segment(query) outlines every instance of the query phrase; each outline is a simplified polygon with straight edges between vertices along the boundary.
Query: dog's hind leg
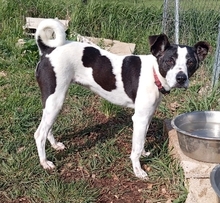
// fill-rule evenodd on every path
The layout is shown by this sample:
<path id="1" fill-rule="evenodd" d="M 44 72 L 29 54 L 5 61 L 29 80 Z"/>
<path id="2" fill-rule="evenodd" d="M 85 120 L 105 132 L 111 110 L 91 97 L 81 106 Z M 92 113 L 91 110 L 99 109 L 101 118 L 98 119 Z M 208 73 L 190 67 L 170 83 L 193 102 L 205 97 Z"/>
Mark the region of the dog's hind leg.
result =
<path id="1" fill-rule="evenodd" d="M 42 119 L 38 128 L 34 135 L 37 147 L 40 162 L 44 169 L 53 169 L 55 166 L 52 162 L 47 160 L 46 156 L 45 147 L 46 139 L 48 139 L 54 149 L 59 150 L 60 150 L 64 149 L 64 145 L 61 143 L 56 141 L 51 131 L 52 126 L 55 121 L 58 114 L 62 107 L 65 98 L 66 92 L 68 87 L 67 86 L 63 88 L 62 87 L 62 91 L 57 91 L 53 94 L 48 97 L 46 101 L 44 111 L 43 109 L 43 114 Z"/>
<path id="2" fill-rule="evenodd" d="M 53 148 L 57 150 L 61 150 L 66 147 L 61 143 L 56 141 L 53 135 L 51 130 L 52 126 L 55 121 L 58 114 L 62 107 L 65 97 L 68 88 L 71 80 L 71 78 L 66 79 L 64 83 L 59 83 L 58 79 L 55 74 L 53 66 L 51 66 L 50 62 L 46 57 L 42 57 L 41 62 L 37 64 L 36 75 L 37 81 L 41 91 L 42 101 L 43 107 L 44 107 L 43 111 L 43 115 L 39 126 L 34 135 L 37 147 L 39 157 L 41 165 L 46 169 L 51 169 L 55 167 L 54 164 L 46 159 L 46 155 L 45 148 L 46 139 L 48 139 Z"/>

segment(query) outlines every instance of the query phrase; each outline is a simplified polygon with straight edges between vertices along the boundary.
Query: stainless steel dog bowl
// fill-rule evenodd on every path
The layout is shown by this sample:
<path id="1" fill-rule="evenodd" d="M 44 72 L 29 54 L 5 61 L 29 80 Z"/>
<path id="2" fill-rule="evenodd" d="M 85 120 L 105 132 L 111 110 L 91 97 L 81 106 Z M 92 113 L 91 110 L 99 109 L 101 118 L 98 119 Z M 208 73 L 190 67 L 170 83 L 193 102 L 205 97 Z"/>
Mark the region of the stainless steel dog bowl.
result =
<path id="1" fill-rule="evenodd" d="M 215 192 L 217 196 L 217 202 L 220 203 L 220 165 L 216 165 L 218 166 L 214 167 L 210 175 L 210 179 L 211 185 Z"/>
<path id="2" fill-rule="evenodd" d="M 214 163 L 220 163 L 220 111 L 196 111 L 182 114 L 174 118 L 171 123 L 173 127 L 177 132 L 179 144 L 181 149 L 184 154 L 191 158 L 195 159 L 199 161 Z"/>

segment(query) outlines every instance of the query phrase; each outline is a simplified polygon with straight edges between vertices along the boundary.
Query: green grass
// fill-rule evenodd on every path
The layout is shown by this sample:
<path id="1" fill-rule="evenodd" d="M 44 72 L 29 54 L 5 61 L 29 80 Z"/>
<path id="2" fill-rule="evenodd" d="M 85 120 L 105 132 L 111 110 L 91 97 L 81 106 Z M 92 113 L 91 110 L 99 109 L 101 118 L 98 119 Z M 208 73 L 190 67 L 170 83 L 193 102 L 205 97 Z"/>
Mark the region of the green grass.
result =
<path id="1" fill-rule="evenodd" d="M 42 110 L 40 98 L 40 92 L 35 79 L 35 69 L 38 59 L 38 52 L 35 42 L 23 32 L 22 27 L 25 23 L 25 16 L 38 17 L 57 17 L 61 19 L 71 18 L 68 37 L 73 38 L 73 33 L 77 32 L 83 35 L 109 38 L 136 43 L 137 47 L 135 52 L 139 54 L 149 53 L 149 47 L 147 39 L 149 34 L 157 34 L 161 32 L 162 5 L 163 1 L 114 1 L 110 3 L 101 1 L 88 1 L 87 5 L 82 4 L 81 1 L 58 0 L 50 1 L 38 0 L 32 1 L 20 0 L 16 4 L 11 0 L 6 1 L 0 0 L 0 87 L 0 202 L 9 203 L 21 202 L 26 203 L 34 202 L 38 203 L 99 202 L 143 202 L 147 200 L 151 202 L 165 202 L 169 199 L 176 203 L 181 203 L 185 201 L 187 191 L 184 185 L 184 174 L 178 163 L 169 153 L 167 137 L 163 137 L 163 120 L 184 112 L 199 110 L 220 110 L 220 104 L 219 100 L 220 94 L 219 89 L 210 90 L 210 76 L 213 60 L 212 53 L 201 68 L 192 79 L 190 87 L 187 91 L 179 90 L 173 90 L 170 95 L 165 96 L 152 121 L 147 137 L 146 149 L 153 154 L 149 157 L 141 159 L 142 166 L 148 171 L 150 179 L 145 182 L 134 177 L 129 157 L 131 148 L 132 124 L 131 118 L 133 110 L 115 106 L 101 99 L 83 87 L 76 85 L 70 87 L 63 109 L 54 126 L 54 132 L 56 139 L 63 142 L 67 148 L 61 152 L 56 152 L 47 144 L 46 149 L 48 158 L 56 164 L 56 170 L 49 172 L 42 169 L 39 163 L 33 135 L 40 121 Z M 26 44 L 22 47 L 14 46 L 19 38 L 26 39 Z M 205 38 L 209 38 L 214 45 L 216 40 L 209 36 L 207 31 Z M 196 42 L 198 38 L 189 40 Z"/>

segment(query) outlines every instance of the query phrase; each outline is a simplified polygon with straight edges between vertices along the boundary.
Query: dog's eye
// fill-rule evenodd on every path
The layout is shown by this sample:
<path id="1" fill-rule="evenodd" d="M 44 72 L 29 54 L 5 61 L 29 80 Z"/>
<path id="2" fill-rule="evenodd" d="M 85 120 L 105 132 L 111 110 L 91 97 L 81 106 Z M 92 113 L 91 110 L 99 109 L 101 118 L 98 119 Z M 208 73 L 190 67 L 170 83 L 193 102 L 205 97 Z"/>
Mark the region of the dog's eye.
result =
<path id="1" fill-rule="evenodd" d="M 187 64 L 189 66 L 193 66 L 194 64 L 193 60 L 192 59 L 188 59 Z"/>
<path id="2" fill-rule="evenodd" d="M 169 65 L 170 66 L 175 64 L 173 58 L 170 58 L 165 61 L 167 65 Z"/>

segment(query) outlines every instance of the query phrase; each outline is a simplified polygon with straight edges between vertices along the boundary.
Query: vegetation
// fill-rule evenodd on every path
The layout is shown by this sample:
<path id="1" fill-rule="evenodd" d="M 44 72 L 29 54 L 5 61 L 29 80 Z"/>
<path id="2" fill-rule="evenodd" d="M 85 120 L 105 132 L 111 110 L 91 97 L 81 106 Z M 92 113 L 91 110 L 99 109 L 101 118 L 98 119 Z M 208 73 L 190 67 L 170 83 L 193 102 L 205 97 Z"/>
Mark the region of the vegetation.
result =
<path id="1" fill-rule="evenodd" d="M 38 58 L 38 51 L 33 38 L 26 34 L 22 28 L 25 23 L 25 17 L 36 17 L 70 19 L 68 38 L 73 40 L 75 32 L 85 35 L 107 38 L 136 43 L 136 54 L 149 54 L 148 35 L 161 33 L 162 27 L 162 1 L 140 1 L 136 0 L 116 1 L 102 1 L 88 0 L 86 4 L 79 0 L 55 0 L 51 1 L 39 0 L 28 1 L 24 0 L 15 1 L 9 0 L 0 0 L 0 133 L 0 202 L 9 203 L 15 203 L 20 202 L 25 203 L 34 202 L 38 203 L 99 202 L 164 202 L 171 200 L 176 203 L 184 202 L 187 192 L 184 183 L 184 174 L 177 161 L 172 158 L 169 153 L 167 137 L 163 136 L 163 122 L 165 118 L 171 118 L 180 113 L 197 110 L 220 110 L 219 89 L 211 91 L 210 84 L 210 73 L 214 53 L 210 54 L 208 59 L 192 79 L 190 87 L 187 91 L 179 90 L 173 90 L 171 94 L 165 97 L 155 115 L 147 136 L 146 150 L 151 151 L 152 155 L 141 160 L 143 167 L 149 172 L 150 181 L 139 180 L 134 177 L 129 157 L 131 146 L 132 125 L 131 118 L 133 110 L 114 106 L 101 99 L 86 89 L 76 85 L 71 87 L 62 111 L 54 127 L 54 133 L 57 139 L 62 141 L 68 148 L 62 152 L 56 152 L 47 145 L 47 156 L 56 163 L 56 171 L 50 172 L 43 170 L 39 164 L 35 143 L 33 135 L 40 121 L 42 110 L 40 98 L 40 92 L 36 82 L 34 73 Z M 19 38 L 26 40 L 24 46 L 15 46 Z M 211 38 L 210 43 L 215 45 L 215 39 Z"/>

